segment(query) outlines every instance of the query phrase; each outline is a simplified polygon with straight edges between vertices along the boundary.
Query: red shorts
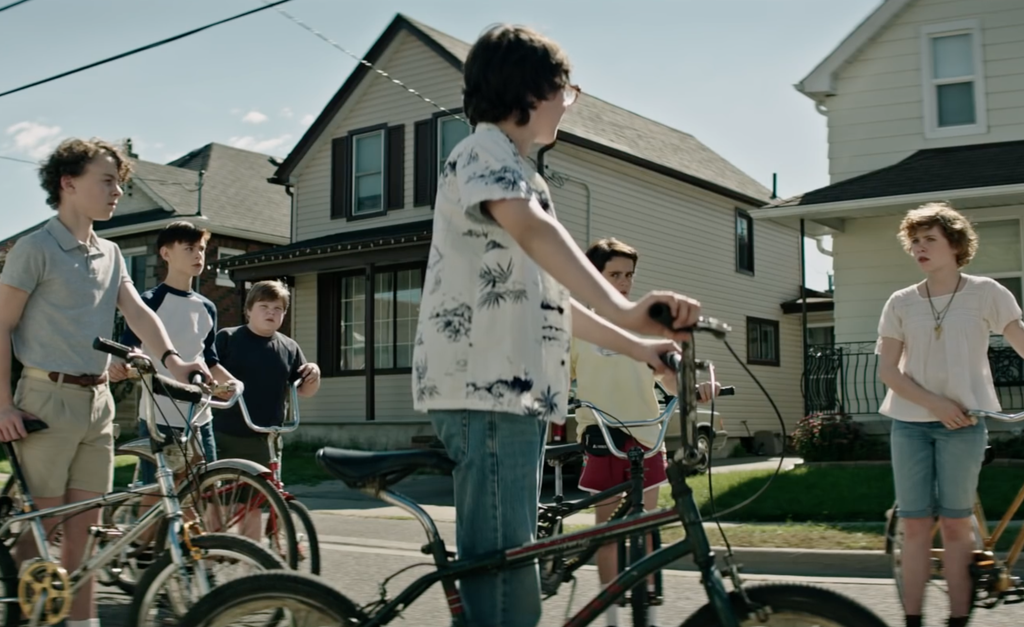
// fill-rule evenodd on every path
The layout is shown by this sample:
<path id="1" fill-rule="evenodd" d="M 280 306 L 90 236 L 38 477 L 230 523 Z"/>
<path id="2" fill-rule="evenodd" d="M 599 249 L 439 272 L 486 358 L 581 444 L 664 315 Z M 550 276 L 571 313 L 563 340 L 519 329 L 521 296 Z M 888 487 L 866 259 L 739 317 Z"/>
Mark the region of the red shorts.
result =
<path id="1" fill-rule="evenodd" d="M 584 458 L 584 466 L 579 481 L 579 488 L 587 492 L 598 493 L 630 480 L 630 463 L 628 459 L 621 459 L 613 455 L 598 457 L 586 454 Z M 667 483 L 666 467 L 667 463 L 666 453 L 662 452 L 644 460 L 644 488 L 647 489 Z M 623 450 L 628 451 L 635 443 L 646 451 L 651 450 L 637 442 L 634 438 L 629 438 Z"/>

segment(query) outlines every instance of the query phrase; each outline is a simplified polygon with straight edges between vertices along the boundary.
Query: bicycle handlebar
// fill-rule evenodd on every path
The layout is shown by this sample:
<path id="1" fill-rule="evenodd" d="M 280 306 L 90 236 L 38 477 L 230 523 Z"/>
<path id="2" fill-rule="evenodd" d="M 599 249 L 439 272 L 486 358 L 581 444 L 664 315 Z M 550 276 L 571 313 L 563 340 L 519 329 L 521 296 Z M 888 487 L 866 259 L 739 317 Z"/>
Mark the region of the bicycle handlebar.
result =
<path id="1" fill-rule="evenodd" d="M 292 420 L 283 422 L 280 426 L 261 427 L 255 424 L 254 425 L 243 398 L 239 400 L 239 405 L 243 419 L 248 428 L 257 433 L 265 433 L 263 434 L 275 433 L 279 434 L 292 432 L 297 429 L 300 423 L 300 417 L 298 395 L 298 387 L 303 383 L 304 379 L 300 377 L 289 383 L 289 413 L 291 413 Z"/>
<path id="2" fill-rule="evenodd" d="M 674 328 L 674 320 L 669 307 L 666 303 L 658 302 L 651 305 L 648 312 L 650 317 L 667 328 L 677 332 L 694 331 L 701 331 L 710 333 L 720 339 L 724 339 L 727 334 L 732 330 L 729 325 L 717 319 L 703 316 L 700 316 L 694 326 L 689 328 Z"/>
<path id="3" fill-rule="evenodd" d="M 966 413 L 970 416 L 977 418 L 990 418 L 1004 422 L 1019 422 L 1024 421 L 1024 412 L 1013 414 L 1008 414 L 985 410 L 968 410 Z"/>

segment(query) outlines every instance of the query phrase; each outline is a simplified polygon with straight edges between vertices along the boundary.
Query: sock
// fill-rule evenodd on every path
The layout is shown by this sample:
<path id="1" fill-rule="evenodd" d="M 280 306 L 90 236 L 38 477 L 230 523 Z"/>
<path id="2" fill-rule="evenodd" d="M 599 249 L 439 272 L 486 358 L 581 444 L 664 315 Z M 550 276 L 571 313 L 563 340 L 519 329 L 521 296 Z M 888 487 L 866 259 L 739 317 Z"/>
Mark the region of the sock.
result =
<path id="1" fill-rule="evenodd" d="M 647 609 L 647 621 L 649 626 L 653 627 L 657 627 L 658 624 L 657 619 L 657 612 L 658 608 L 657 606 L 649 605 Z M 648 590 L 649 594 L 649 600 L 653 600 L 655 594 L 655 590 L 654 586 L 649 586 Z"/>
<path id="2" fill-rule="evenodd" d="M 618 627 L 618 612 L 619 608 L 618 605 L 613 604 L 604 612 L 607 627 Z"/>
<path id="3" fill-rule="evenodd" d="M 922 615 L 906 615 L 906 627 L 922 627 Z"/>
<path id="4" fill-rule="evenodd" d="M 951 616 L 948 621 L 948 627 L 966 627 L 968 623 L 969 617 L 966 616 L 954 617 Z"/>

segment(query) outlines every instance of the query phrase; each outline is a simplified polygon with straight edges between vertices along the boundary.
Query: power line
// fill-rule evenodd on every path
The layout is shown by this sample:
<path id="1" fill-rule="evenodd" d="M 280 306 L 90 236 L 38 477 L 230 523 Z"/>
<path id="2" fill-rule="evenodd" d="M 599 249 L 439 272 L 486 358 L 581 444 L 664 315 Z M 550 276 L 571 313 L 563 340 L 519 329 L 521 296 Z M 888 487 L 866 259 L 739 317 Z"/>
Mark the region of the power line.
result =
<path id="1" fill-rule="evenodd" d="M 408 93 L 412 94 L 441 111 L 469 125 L 468 121 L 458 114 L 452 112 L 386 72 L 377 68 L 370 62 L 358 55 L 348 50 L 319 31 L 279 7 L 277 11 L 283 16 L 345 54 L 353 58 L 360 64 L 372 70 L 394 84 L 402 88 Z M 273 4 L 268 4 L 266 8 L 273 6 Z M 266 4 L 269 0 L 261 0 Z"/>
<path id="2" fill-rule="evenodd" d="M 192 188 L 181 182 L 161 179 L 150 179 L 132 175 L 128 181 L 140 181 L 148 183 L 154 183 L 180 186 L 188 192 L 193 192 L 198 191 L 199 187 Z M 0 159 L 16 162 L 28 164 L 35 166 L 39 166 L 40 162 L 13 157 L 0 155 Z"/>
<path id="3" fill-rule="evenodd" d="M 75 74 L 79 72 L 145 51 L 192 35 L 214 27 L 291 1 L 292 0 L 279 0 L 275 2 L 192 30 L 172 37 L 137 48 L 54 76 L 1 93 L 0 97 L 12 94 L 68 76 Z M 28 0 L 20 0 L 23 2 Z"/>
<path id="4" fill-rule="evenodd" d="M 30 0 L 19 0 L 13 3 L 0 7 L 0 13 L 6 10 L 28 2 Z"/>

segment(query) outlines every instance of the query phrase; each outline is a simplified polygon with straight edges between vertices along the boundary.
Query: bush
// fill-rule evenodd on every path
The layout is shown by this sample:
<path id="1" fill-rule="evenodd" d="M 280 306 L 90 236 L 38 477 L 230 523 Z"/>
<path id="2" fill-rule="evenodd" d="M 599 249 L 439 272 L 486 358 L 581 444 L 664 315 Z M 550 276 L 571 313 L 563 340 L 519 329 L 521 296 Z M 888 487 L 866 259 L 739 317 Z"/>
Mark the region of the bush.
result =
<path id="1" fill-rule="evenodd" d="M 849 415 L 839 414 L 812 414 L 802 419 L 798 424 L 792 436 L 792 445 L 795 452 L 807 462 L 881 460 L 888 459 L 888 449 L 881 440 L 869 436 L 865 433 L 861 424 L 853 420 Z"/>

